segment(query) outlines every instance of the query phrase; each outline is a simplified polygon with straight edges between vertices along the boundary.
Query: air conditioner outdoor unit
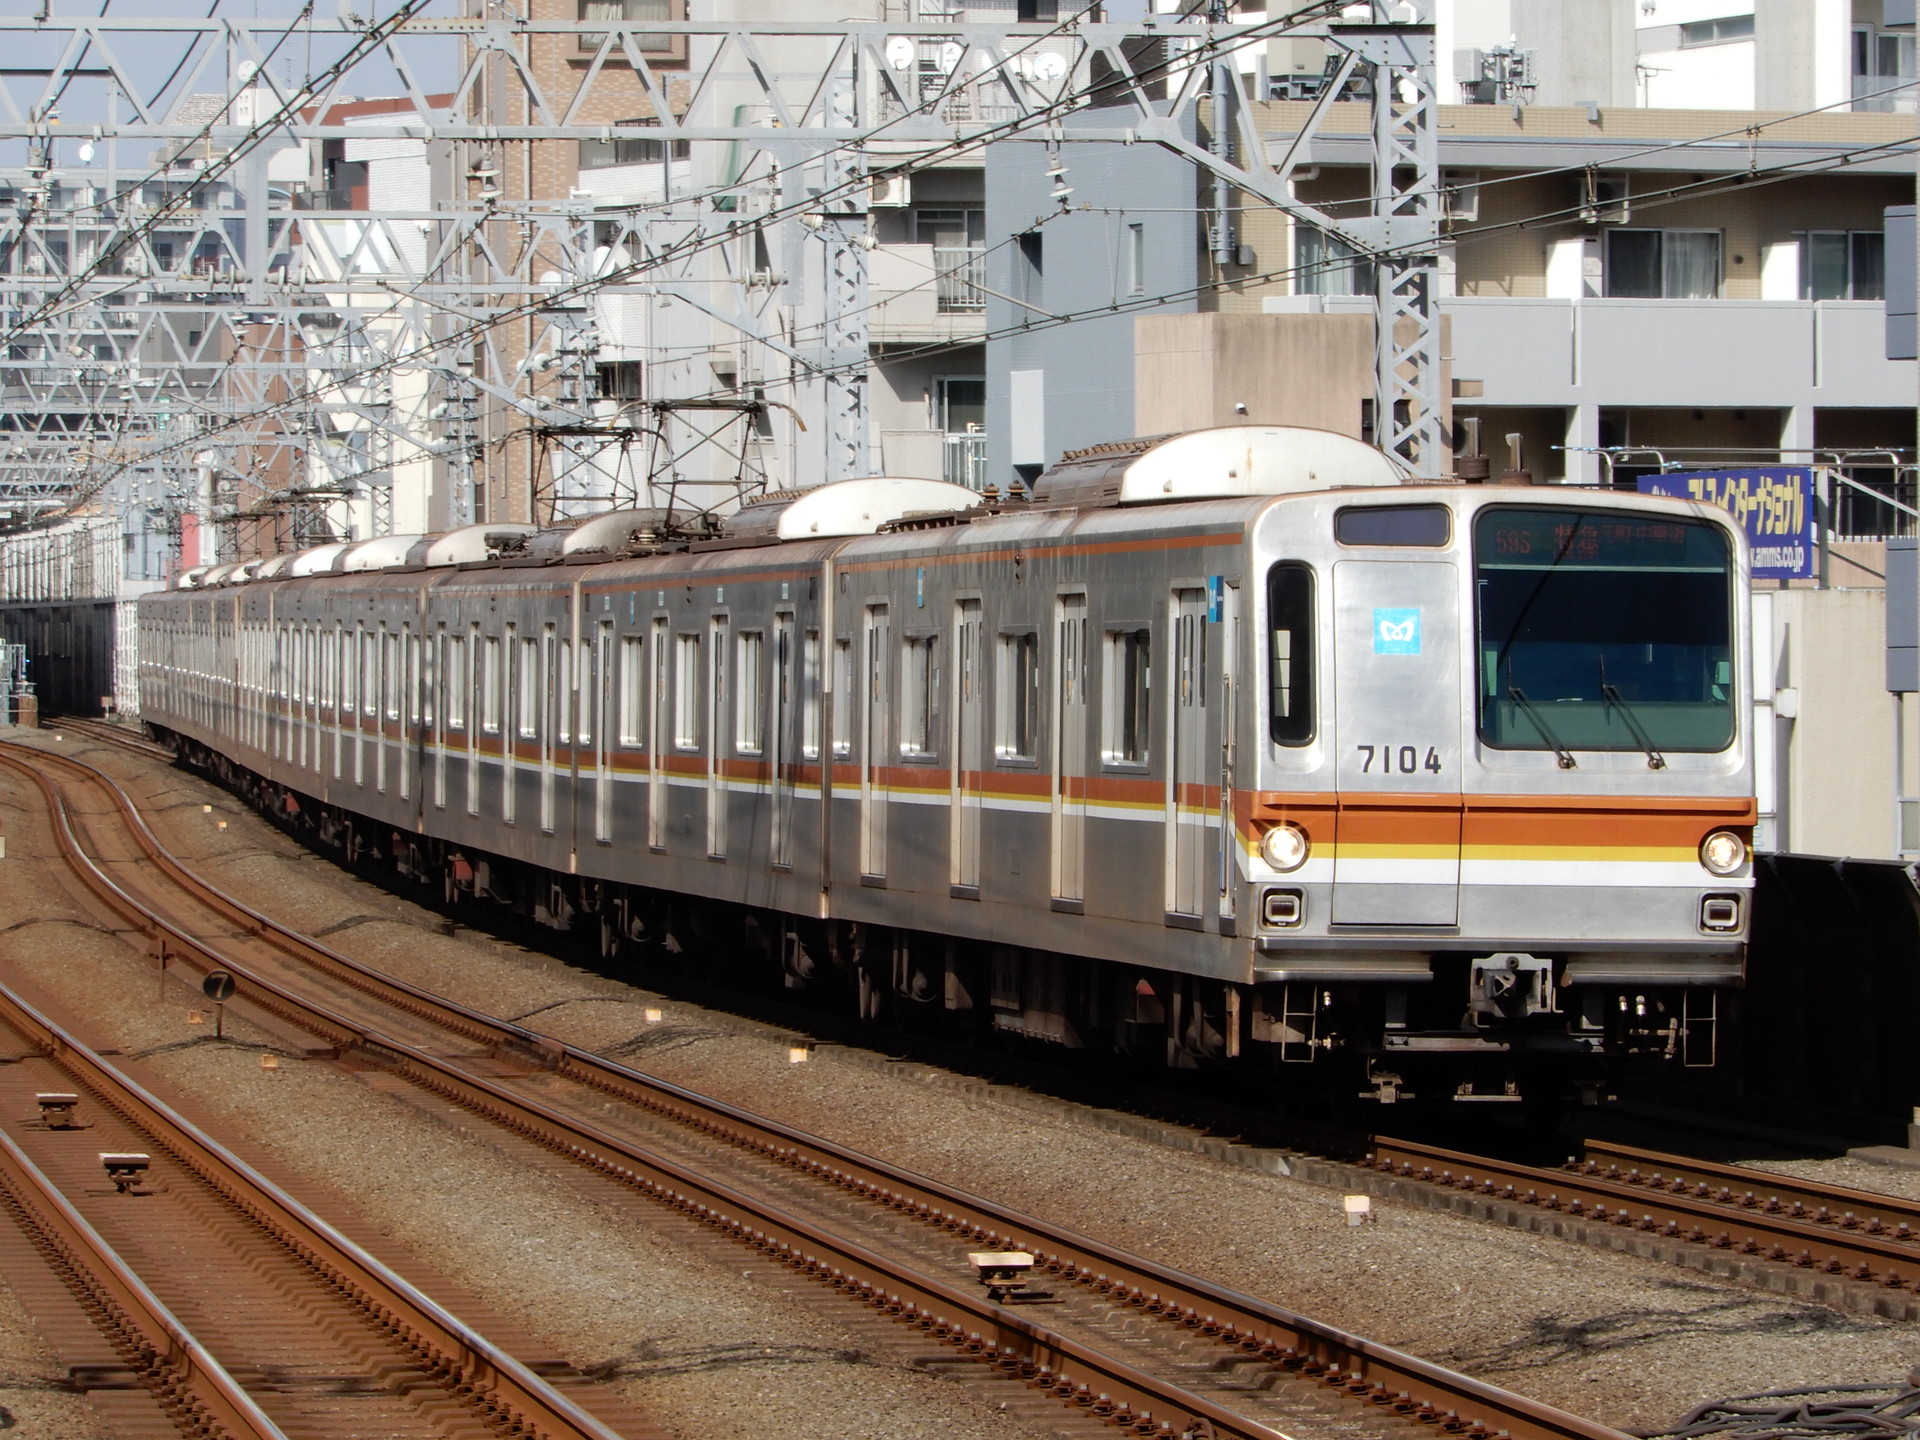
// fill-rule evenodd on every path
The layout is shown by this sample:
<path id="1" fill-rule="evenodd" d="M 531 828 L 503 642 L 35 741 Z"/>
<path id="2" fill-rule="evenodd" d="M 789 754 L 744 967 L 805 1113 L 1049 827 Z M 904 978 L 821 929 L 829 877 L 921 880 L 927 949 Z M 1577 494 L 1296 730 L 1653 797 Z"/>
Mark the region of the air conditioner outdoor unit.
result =
<path id="1" fill-rule="evenodd" d="M 1587 203 L 1582 207 L 1581 220 L 1587 224 L 1625 224 L 1631 219 L 1628 183 L 1625 178 L 1595 179 L 1590 182 Z"/>
<path id="2" fill-rule="evenodd" d="M 870 183 L 870 208 L 893 207 L 902 207 L 910 204 L 910 177 L 905 174 L 876 177 Z"/>
<path id="3" fill-rule="evenodd" d="M 1445 219 L 1469 224 L 1479 220 L 1479 194 L 1480 172 L 1476 170 L 1443 169 L 1441 179 L 1444 202 Z"/>

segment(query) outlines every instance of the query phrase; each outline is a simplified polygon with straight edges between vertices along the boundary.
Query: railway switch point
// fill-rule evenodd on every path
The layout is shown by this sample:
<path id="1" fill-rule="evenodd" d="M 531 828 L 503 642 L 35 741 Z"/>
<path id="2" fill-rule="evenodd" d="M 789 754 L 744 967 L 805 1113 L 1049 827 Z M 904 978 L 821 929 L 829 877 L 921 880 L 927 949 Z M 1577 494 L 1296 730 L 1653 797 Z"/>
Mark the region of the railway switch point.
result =
<path id="1" fill-rule="evenodd" d="M 103 1153 L 98 1157 L 119 1194 L 133 1193 L 135 1188 L 143 1180 L 150 1165 L 150 1158 L 146 1153 L 131 1152 Z"/>
<path id="2" fill-rule="evenodd" d="M 37 1094 L 36 1099 L 43 1121 L 49 1129 L 72 1129 L 81 1128 L 76 1118 L 76 1111 L 79 1100 L 78 1094 L 47 1092 Z"/>
<path id="3" fill-rule="evenodd" d="M 1024 1289 L 1034 1263 L 1033 1254 L 1017 1251 L 998 1252 L 971 1252 L 968 1257 L 975 1270 L 980 1284 L 986 1288 L 990 1302 L 1000 1303 Z"/>

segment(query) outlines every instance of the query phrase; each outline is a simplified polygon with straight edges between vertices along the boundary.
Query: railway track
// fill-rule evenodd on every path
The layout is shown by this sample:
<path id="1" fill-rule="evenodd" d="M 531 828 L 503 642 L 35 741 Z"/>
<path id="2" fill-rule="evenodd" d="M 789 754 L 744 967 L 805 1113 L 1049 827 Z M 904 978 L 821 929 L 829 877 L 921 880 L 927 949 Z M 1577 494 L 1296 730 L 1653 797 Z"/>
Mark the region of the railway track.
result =
<path id="1" fill-rule="evenodd" d="M 376 1063 L 561 1159 L 684 1215 L 705 1229 L 940 1344 L 948 1355 L 1055 1396 L 1086 1421 L 1142 1435 L 1212 1435 L 1264 1440 L 1279 1434 L 1414 1435 L 1430 1429 L 1477 1438 L 1620 1440 L 1618 1432 L 1147 1260 L 684 1089 L 373 972 L 201 882 L 168 856 L 119 786 L 87 764 L 35 750 L 32 764 L 0 747 L 0 765 L 30 777 L 45 793 L 64 852 L 103 904 L 148 935 L 156 953 L 200 970 L 225 969 L 238 980 L 237 1002 Z M 968 1252 L 1009 1250 L 1033 1255 L 1038 1303 L 1000 1303 L 976 1284 Z M 77 799 L 91 791 L 96 804 L 76 827 Z"/>
<path id="2" fill-rule="evenodd" d="M 0 1102 L 13 1117 L 40 1107 L 46 1118 L 0 1131 L 0 1204 L 110 1349 L 115 1362 L 179 1434 L 269 1440 L 375 1433 L 393 1437 L 479 1437 L 515 1433 L 565 1440 L 620 1440 L 620 1433 L 451 1314 L 10 990 L 0 987 L 0 1042 L 10 1062 L 0 1080 Z"/>
<path id="3" fill-rule="evenodd" d="M 1599 1142 L 1586 1143 L 1583 1159 L 1564 1168 L 1536 1167 L 1378 1137 L 1367 1163 L 1376 1171 L 1516 1205 L 1527 1206 L 1899 1290 L 1920 1289 L 1920 1203 L 1754 1170 Z"/>
<path id="4" fill-rule="evenodd" d="M 1366 1164 L 1381 1172 L 1592 1221 L 1611 1224 L 1897 1290 L 1920 1289 L 1920 1203 L 1620 1145 L 1587 1142 L 1582 1161 L 1563 1169 L 1528 1166 L 1406 1141 L 1313 1134 L 1294 1137 L 1306 1150 L 1336 1153 L 1366 1150 Z M 88 722 L 83 732 L 143 752 L 166 753 L 101 722 Z"/>

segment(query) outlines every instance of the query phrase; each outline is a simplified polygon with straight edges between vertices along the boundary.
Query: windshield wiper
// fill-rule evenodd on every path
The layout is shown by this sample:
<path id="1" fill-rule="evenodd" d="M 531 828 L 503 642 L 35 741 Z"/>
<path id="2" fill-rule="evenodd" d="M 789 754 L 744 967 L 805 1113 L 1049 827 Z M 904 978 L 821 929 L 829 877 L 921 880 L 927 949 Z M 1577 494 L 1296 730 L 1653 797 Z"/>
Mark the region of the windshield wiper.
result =
<path id="1" fill-rule="evenodd" d="M 1663 756 L 1655 747 L 1633 711 L 1616 686 L 1604 680 L 1604 668 L 1601 690 L 1603 701 L 1618 708 L 1622 718 L 1647 756 L 1650 769 L 1659 770 L 1665 768 L 1666 762 Z"/>
<path id="2" fill-rule="evenodd" d="M 1577 762 L 1574 756 L 1558 739 L 1536 707 L 1517 685 L 1510 684 L 1508 688 L 1509 697 L 1520 707 L 1544 739 L 1556 754 L 1559 767 L 1563 769 L 1576 768 Z"/>

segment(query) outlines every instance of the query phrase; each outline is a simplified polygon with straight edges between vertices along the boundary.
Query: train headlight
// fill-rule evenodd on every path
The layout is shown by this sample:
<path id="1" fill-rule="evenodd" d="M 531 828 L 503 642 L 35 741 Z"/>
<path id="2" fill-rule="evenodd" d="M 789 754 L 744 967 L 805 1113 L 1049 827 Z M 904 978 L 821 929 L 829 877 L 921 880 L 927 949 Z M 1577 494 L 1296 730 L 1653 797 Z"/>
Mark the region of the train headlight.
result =
<path id="1" fill-rule="evenodd" d="M 1271 827 L 1260 837 L 1260 848 L 1263 859 L 1278 872 L 1289 872 L 1297 869 L 1307 861 L 1310 850 L 1310 842 L 1304 830 L 1295 824 L 1285 823 Z"/>
<path id="2" fill-rule="evenodd" d="M 1722 876 L 1734 874 L 1747 861 L 1747 843 L 1736 833 L 1725 830 L 1718 830 L 1709 834 L 1700 845 L 1700 861 L 1710 872 Z"/>

